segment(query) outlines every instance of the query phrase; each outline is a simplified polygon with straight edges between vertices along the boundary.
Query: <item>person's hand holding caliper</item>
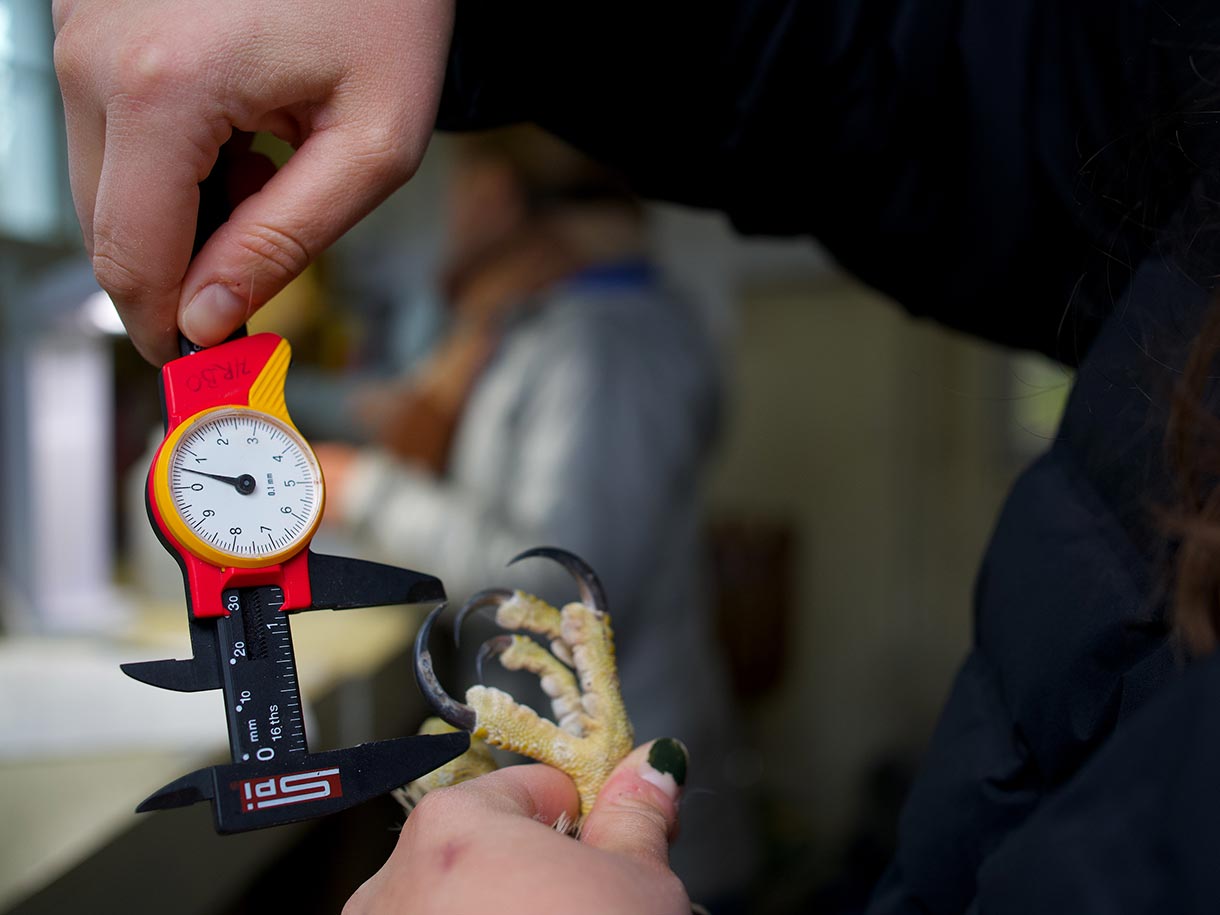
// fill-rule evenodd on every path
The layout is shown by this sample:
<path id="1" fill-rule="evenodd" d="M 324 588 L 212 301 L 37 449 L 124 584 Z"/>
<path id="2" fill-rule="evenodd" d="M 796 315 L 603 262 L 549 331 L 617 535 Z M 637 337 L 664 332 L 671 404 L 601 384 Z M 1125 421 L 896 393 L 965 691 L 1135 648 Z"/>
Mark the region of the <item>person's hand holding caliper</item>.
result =
<path id="1" fill-rule="evenodd" d="M 349 6 L 311 0 L 291 3 L 59 0 L 52 5 L 56 30 L 55 63 L 64 98 L 72 189 L 82 230 L 99 282 L 114 300 L 137 348 L 157 364 L 173 357 L 179 327 L 196 344 L 218 344 L 328 246 L 414 173 L 428 144 L 440 95 L 452 18 L 452 0 L 373 0 Z M 240 205 L 192 261 L 199 184 L 234 131 L 269 131 L 297 148 L 290 162 Z"/>

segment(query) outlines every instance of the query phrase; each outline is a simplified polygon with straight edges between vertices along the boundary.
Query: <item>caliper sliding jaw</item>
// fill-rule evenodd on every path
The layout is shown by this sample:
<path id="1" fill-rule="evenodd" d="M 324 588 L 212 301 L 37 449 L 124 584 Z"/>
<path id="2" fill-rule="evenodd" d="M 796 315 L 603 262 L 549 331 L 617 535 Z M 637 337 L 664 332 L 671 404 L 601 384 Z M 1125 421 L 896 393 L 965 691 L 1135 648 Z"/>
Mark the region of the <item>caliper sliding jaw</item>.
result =
<path id="1" fill-rule="evenodd" d="M 411 736 L 316 753 L 309 753 L 288 615 L 280 612 L 281 589 L 271 586 L 225 592 L 231 615 L 211 620 L 189 619 L 193 657 L 189 660 L 162 660 L 122 664 L 122 671 L 136 680 L 166 689 L 188 692 L 217 689 L 223 691 L 233 763 L 202 768 L 168 784 L 143 801 L 135 810 L 142 813 L 212 800 L 217 832 L 231 833 L 284 824 L 337 812 L 387 793 L 463 753 L 469 745 L 469 734 L 457 733 L 425 737 Z M 327 587 L 320 588 L 323 598 L 307 609 L 344 609 L 402 603 L 436 602 L 445 597 L 439 580 L 426 575 L 369 562 L 310 553 L 310 569 L 342 569 L 347 589 L 326 599 Z M 353 590 L 353 582 L 363 582 L 368 590 Z"/>

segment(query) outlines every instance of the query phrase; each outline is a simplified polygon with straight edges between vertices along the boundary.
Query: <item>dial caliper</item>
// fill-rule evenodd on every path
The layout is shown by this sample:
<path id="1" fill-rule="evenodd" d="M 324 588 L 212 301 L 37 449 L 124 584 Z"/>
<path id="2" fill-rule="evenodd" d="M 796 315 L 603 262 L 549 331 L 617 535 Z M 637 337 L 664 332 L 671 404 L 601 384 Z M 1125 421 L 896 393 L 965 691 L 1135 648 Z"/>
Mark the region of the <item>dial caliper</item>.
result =
<path id="1" fill-rule="evenodd" d="M 183 569 L 193 658 L 124 664 L 122 669 L 133 678 L 163 688 L 182 691 L 219 690 L 223 693 L 232 763 L 193 771 L 157 791 L 136 808 L 140 812 L 211 800 L 218 832 L 228 833 L 297 821 L 342 810 L 404 784 L 459 755 L 469 746 L 467 733 L 407 737 L 310 754 L 289 622 L 291 612 L 443 601 L 441 581 L 432 576 L 367 561 L 316 554 L 308 547 L 324 510 L 324 481 L 317 457 L 287 414 L 283 387 L 292 352 L 287 342 L 273 333 L 241 336 L 204 350 L 183 342 L 183 356 L 166 364 L 160 375 L 166 435 L 151 468 L 146 493 L 148 515 L 159 538 Z"/>

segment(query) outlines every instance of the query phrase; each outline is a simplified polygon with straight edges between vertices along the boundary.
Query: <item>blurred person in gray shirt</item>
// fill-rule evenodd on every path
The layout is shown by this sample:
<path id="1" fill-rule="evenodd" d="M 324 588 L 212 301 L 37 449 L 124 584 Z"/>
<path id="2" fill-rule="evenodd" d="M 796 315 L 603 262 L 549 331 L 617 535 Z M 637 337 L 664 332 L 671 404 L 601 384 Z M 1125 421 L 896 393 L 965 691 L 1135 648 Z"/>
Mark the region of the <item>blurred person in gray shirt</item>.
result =
<path id="1" fill-rule="evenodd" d="M 639 741 L 670 735 L 684 740 L 697 764 L 686 793 L 681 837 L 671 853 L 675 869 L 696 899 L 728 903 L 746 891 L 758 859 L 751 799 L 729 776 L 743 740 L 713 624 L 701 538 L 701 475 L 717 429 L 720 375 L 715 351 L 692 309 L 666 287 L 647 258 L 644 212 L 616 176 L 539 131 L 515 128 L 460 139 L 449 194 L 449 264 L 442 283 L 451 310 L 449 331 L 427 360 L 402 380 L 365 389 L 352 400 L 352 410 L 380 448 L 320 447 L 328 480 L 328 527 L 358 543 L 361 553 L 438 574 L 455 602 L 487 586 L 517 586 L 561 605 L 572 599 L 571 582 L 549 562 L 533 560 L 505 570 L 506 561 L 529 547 L 553 544 L 578 554 L 597 570 L 609 596 L 624 696 Z"/>

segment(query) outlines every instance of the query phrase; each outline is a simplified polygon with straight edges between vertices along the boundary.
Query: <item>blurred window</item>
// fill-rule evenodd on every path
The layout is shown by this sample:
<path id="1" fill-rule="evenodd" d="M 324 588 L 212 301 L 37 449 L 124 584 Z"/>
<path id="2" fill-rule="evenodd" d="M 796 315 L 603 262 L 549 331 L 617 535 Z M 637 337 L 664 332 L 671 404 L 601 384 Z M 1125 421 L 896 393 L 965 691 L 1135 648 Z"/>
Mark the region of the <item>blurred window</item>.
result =
<path id="1" fill-rule="evenodd" d="M 0 0 L 0 236 L 36 244 L 64 242 L 70 222 L 68 216 L 61 109 L 52 61 L 53 36 L 49 4 L 44 0 Z"/>

